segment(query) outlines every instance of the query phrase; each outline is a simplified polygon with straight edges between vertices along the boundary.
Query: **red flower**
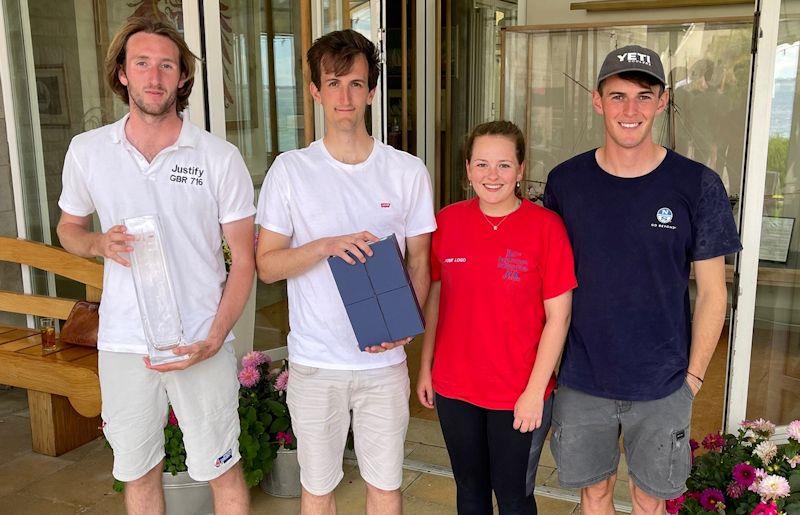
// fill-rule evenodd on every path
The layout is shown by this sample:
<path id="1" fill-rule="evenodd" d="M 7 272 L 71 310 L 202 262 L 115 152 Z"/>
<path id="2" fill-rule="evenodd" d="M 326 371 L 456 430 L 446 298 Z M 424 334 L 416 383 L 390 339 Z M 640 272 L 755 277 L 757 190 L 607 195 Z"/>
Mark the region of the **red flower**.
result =
<path id="1" fill-rule="evenodd" d="M 710 451 L 721 451 L 725 444 L 725 439 L 721 434 L 717 433 L 710 433 L 702 440 L 702 446 L 706 449 Z"/>
<path id="2" fill-rule="evenodd" d="M 768 504 L 761 502 L 751 511 L 751 515 L 777 515 L 778 513 L 777 506 L 773 501 Z"/>
<path id="3" fill-rule="evenodd" d="M 724 508 L 724 494 L 720 490 L 713 488 L 706 488 L 700 495 L 699 503 L 705 510 L 713 512 L 718 511 L 718 504 L 723 504 Z"/>
<path id="4" fill-rule="evenodd" d="M 293 444 L 294 439 L 290 432 L 277 432 L 276 439 L 280 444 L 285 446 Z"/>
<path id="5" fill-rule="evenodd" d="M 686 495 L 682 495 L 676 498 L 666 501 L 666 509 L 667 513 L 672 514 L 677 514 L 683 506 L 686 499 Z"/>
<path id="6" fill-rule="evenodd" d="M 174 426 L 179 426 L 178 421 L 172 408 L 170 406 L 169 410 L 168 419 L 168 424 Z"/>

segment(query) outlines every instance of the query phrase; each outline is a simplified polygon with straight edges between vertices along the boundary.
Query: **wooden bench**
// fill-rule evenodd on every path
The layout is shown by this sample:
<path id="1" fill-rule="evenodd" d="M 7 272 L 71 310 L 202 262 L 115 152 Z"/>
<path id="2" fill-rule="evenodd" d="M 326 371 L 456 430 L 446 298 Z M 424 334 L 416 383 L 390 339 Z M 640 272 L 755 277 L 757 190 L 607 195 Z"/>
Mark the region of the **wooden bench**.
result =
<path id="1" fill-rule="evenodd" d="M 101 402 L 97 364 L 97 350 L 93 348 L 59 343 L 54 351 L 42 351 L 40 332 L 34 330 L 0 325 L 0 383 L 26 389 L 28 394 L 33 451 L 55 457 L 91 441 L 101 434 L 100 421 Z M 59 248 L 25 240 L 0 237 L 0 260 L 25 265 L 65 277 L 86 285 L 86 300 L 99 301 L 102 285 L 103 267 L 99 262 L 75 256 Z M 71 299 L 26 294 L 0 290 L 0 311 L 66 319 L 76 301 Z"/>

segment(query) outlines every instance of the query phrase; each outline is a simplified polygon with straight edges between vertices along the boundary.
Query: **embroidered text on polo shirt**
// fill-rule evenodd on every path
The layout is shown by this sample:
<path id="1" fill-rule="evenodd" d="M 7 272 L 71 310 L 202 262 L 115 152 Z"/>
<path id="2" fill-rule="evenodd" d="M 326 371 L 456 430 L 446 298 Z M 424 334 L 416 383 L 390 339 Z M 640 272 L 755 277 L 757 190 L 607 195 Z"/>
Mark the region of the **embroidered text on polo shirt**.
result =
<path id="1" fill-rule="evenodd" d="M 175 165 L 175 167 L 171 170 L 170 181 L 178 183 L 195 185 L 198 186 L 203 186 L 203 176 L 205 171 L 195 166 L 181 166 Z"/>

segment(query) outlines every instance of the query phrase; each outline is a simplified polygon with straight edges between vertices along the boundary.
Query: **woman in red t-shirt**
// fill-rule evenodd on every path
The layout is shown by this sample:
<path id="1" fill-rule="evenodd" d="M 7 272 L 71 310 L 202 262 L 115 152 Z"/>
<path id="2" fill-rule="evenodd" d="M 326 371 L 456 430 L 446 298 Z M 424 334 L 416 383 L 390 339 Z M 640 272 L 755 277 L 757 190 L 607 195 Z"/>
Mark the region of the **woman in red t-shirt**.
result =
<path id="1" fill-rule="evenodd" d="M 443 208 L 437 216 L 438 229 L 433 236 L 431 255 L 431 286 L 426 305 L 426 326 L 417 391 L 420 402 L 429 409 L 436 406 L 457 485 L 457 503 L 459 514 L 492 513 L 492 489 L 497 499 L 500 513 L 536 514 L 533 485 L 541 448 L 550 425 L 554 369 L 562 350 L 569 323 L 571 307 L 571 290 L 576 287 L 572 252 L 563 223 L 555 213 L 515 196 L 516 186 L 524 174 L 525 138 L 512 122 L 498 121 L 478 125 L 467 139 L 465 147 L 467 178 L 478 197 Z"/>

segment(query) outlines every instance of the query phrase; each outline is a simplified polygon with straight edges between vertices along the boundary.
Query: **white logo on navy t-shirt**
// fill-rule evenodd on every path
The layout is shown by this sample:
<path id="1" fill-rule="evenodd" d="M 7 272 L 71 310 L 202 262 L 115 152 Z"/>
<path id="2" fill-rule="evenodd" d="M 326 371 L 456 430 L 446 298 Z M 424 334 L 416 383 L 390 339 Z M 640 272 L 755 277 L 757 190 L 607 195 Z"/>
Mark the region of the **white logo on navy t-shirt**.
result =
<path id="1" fill-rule="evenodd" d="M 673 218 L 673 214 L 672 210 L 666 207 L 661 207 L 657 212 L 656 216 L 657 220 L 661 223 L 666 224 L 671 222 Z"/>

